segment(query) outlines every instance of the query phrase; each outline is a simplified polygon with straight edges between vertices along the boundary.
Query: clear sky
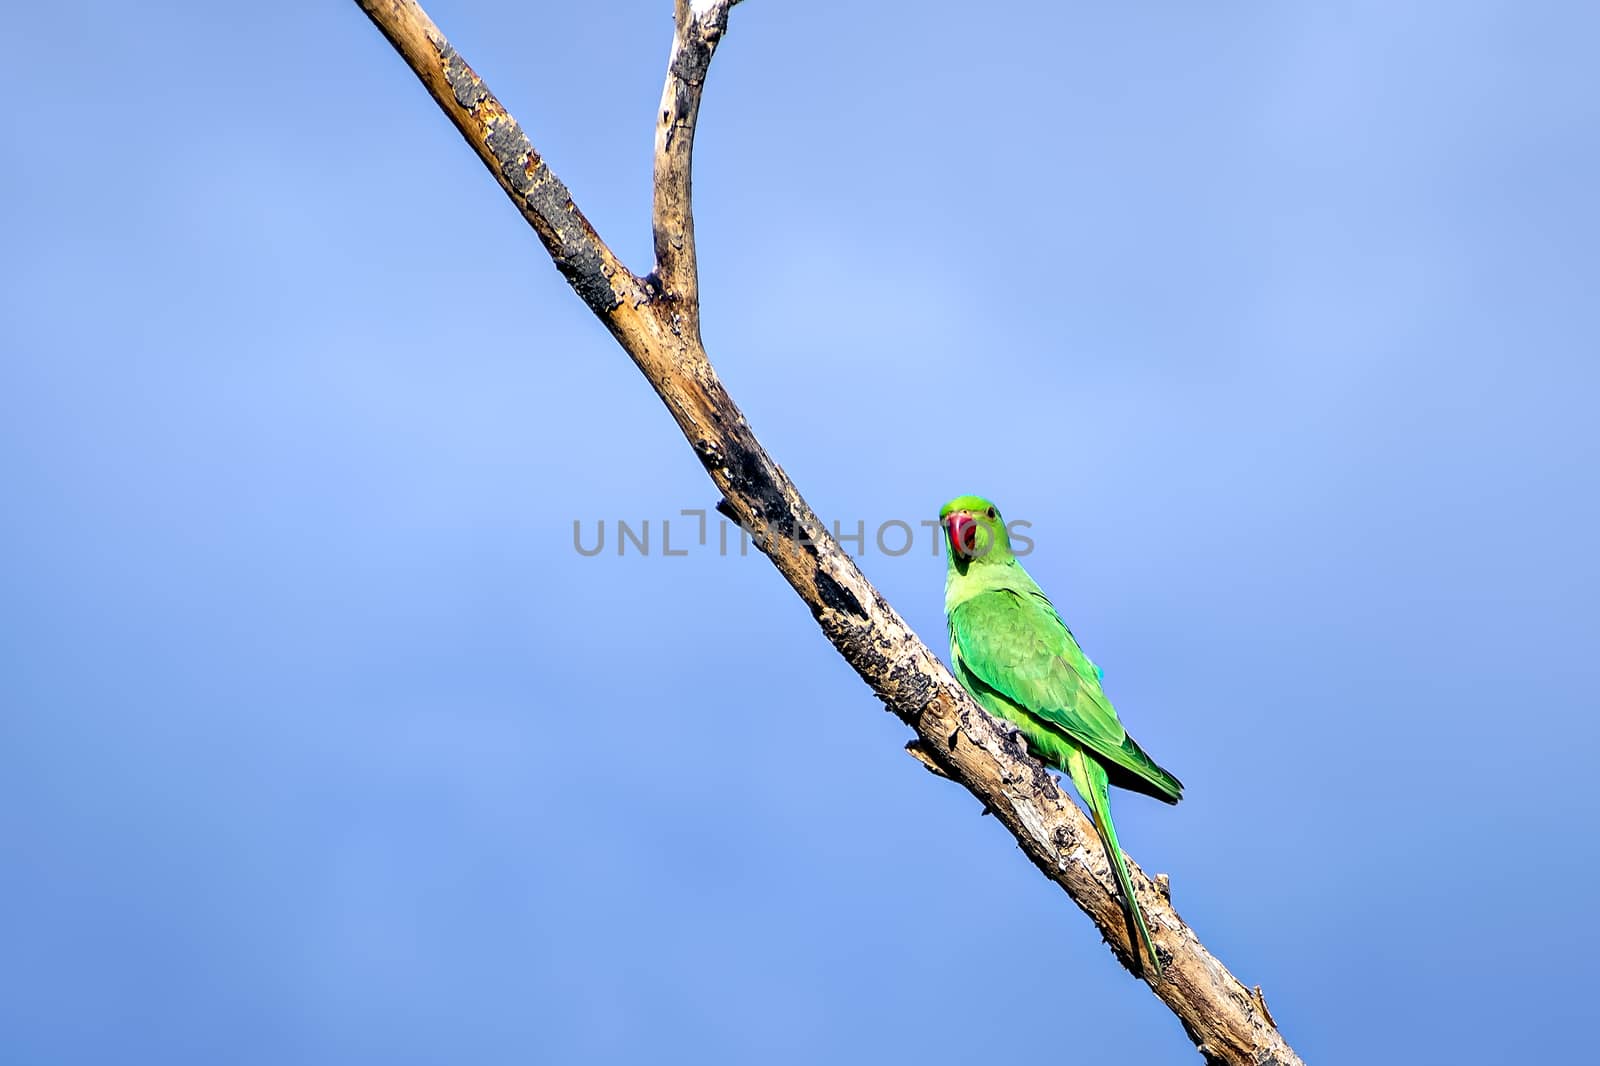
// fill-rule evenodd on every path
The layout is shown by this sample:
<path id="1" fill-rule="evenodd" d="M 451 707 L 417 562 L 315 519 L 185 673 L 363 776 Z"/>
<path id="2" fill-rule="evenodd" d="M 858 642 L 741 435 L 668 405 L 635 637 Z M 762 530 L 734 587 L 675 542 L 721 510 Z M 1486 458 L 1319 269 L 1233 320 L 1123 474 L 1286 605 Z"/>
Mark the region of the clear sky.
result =
<path id="1" fill-rule="evenodd" d="M 1088 922 L 963 791 L 928 775 L 899 750 L 909 736 L 840 660 L 766 561 L 703 549 L 662 557 L 659 523 L 716 495 L 650 390 L 562 281 L 488 175 L 352 2 L 24 4 L 7 14 L 11 100 L 0 116 L 0 702 L 0 1058 L 13 1063 L 968 1063 L 1021 1055 L 1065 1062 L 1197 1062 L 1175 1019 L 1111 959 Z M 1308 1062 L 1497 1064 L 1569 1056 L 1591 1042 L 1595 803 L 1600 111 L 1592 60 L 1600 14 L 1579 3 L 748 3 L 711 71 L 696 179 L 708 345 L 757 432 L 826 519 L 918 523 L 956 493 L 981 492 L 1033 527 L 1029 567 L 1070 619 L 1135 737 L 1189 786 L 1181 807 L 1120 795 L 1121 837 L 1216 954 L 1266 999 Z M 619 253 L 646 270 L 651 123 L 671 29 L 668 0 L 565 3 L 439 0 L 430 11 L 513 111 Z M 942 653 L 942 563 L 926 547 L 892 558 L 869 542 L 864 570 Z M 577 554 L 572 531 L 622 519 L 656 529 L 651 555 Z"/>

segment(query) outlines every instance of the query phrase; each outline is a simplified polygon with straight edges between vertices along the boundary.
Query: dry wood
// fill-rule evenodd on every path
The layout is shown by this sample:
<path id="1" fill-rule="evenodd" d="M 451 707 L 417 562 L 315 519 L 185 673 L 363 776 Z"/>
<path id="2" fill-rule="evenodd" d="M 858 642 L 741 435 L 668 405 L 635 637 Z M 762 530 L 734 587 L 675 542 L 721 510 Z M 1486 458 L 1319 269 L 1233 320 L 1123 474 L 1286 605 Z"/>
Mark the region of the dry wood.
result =
<path id="1" fill-rule="evenodd" d="M 1088 819 L 1009 730 L 976 707 L 942 664 L 865 578 L 757 440 L 718 378 L 701 344 L 690 177 L 694 129 L 707 70 L 735 0 L 675 0 L 676 27 L 657 126 L 654 196 L 655 269 L 649 277 L 637 277 L 607 248 L 514 120 L 413 0 L 357 0 L 497 179 L 538 235 L 558 269 L 649 380 L 723 497 L 718 507 L 756 534 L 764 552 L 809 608 L 828 639 L 891 711 L 917 732 L 911 752 L 929 768 L 966 788 L 1013 834 L 1024 853 L 1091 918 L 1120 962 L 1137 976 L 1129 934 L 1103 849 Z M 1209 1062 L 1258 1066 L 1301 1063 L 1276 1028 L 1259 989 L 1244 986 L 1205 947 L 1172 907 L 1167 884 L 1156 885 L 1130 860 L 1131 873 L 1166 972 L 1150 984 Z"/>

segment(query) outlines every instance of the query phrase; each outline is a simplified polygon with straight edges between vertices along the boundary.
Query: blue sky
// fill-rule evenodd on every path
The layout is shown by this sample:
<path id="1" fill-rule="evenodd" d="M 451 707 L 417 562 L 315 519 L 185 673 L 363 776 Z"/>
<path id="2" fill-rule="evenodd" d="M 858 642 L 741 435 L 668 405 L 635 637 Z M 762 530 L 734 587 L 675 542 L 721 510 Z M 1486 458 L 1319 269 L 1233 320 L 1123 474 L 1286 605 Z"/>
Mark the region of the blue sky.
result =
<path id="1" fill-rule="evenodd" d="M 12 11 L 13 96 L 0 145 L 7 250 L 0 273 L 0 1050 L 27 1063 L 965 1062 L 1023 1052 L 1086 1061 L 1195 1062 L 1176 1020 L 1112 961 L 1090 926 L 963 791 L 930 777 L 899 751 L 908 736 L 832 651 L 760 557 L 577 555 L 571 524 L 665 519 L 716 497 L 649 389 L 562 282 L 504 197 L 354 4 L 77 4 Z M 1176 810 L 1130 795 L 1116 802 L 1124 844 L 1145 869 L 1170 873 L 1178 910 L 1271 1008 L 1307 1061 L 1504 1063 L 1573 1054 L 1588 1014 L 1594 838 L 1596 511 L 1600 104 L 1589 54 L 1600 20 L 1585 4 L 1186 4 L 800 4 L 753 0 L 740 7 L 707 89 L 696 178 L 707 344 L 759 435 L 826 519 L 918 522 L 955 493 L 982 492 L 1034 526 L 1030 568 L 1071 620 L 1135 737 L 1189 786 Z M 480 1 L 429 5 L 627 261 L 647 268 L 650 127 L 671 28 L 666 0 L 561 5 Z M 919 632 L 943 652 L 940 560 L 868 552 L 861 565 Z"/>

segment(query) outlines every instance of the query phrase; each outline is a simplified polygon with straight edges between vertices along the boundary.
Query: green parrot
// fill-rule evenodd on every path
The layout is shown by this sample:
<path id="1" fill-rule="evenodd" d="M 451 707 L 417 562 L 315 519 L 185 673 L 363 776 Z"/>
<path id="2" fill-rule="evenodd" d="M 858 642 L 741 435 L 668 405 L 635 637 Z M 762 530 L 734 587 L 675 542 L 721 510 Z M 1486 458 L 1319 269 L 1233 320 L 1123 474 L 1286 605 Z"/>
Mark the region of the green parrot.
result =
<path id="1" fill-rule="evenodd" d="M 944 505 L 940 513 L 948 561 L 945 604 L 954 675 L 983 709 L 1018 728 L 1030 751 L 1047 764 L 1067 772 L 1086 805 L 1107 852 L 1129 918 L 1158 979 L 1162 970 L 1135 894 L 1109 810 L 1109 783 L 1175 804 L 1181 799 L 1182 782 L 1154 762 L 1126 732 L 1101 687 L 1102 672 L 1082 651 L 1056 609 L 1013 554 L 1003 519 L 992 502 L 977 496 L 961 496 Z"/>

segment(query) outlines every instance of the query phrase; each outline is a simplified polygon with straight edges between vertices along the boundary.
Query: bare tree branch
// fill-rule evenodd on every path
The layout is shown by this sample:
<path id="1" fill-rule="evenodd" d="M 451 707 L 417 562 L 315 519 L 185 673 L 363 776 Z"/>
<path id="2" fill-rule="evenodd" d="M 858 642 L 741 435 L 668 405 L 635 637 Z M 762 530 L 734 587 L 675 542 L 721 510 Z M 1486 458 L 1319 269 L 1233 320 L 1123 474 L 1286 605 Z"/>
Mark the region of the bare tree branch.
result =
<path id="1" fill-rule="evenodd" d="M 686 329 L 699 341 L 698 275 L 692 207 L 691 159 L 701 96 L 712 55 L 726 28 L 730 3 L 693 3 L 689 0 L 675 0 L 675 29 L 657 122 L 654 160 L 653 229 L 656 278 L 663 292 L 673 301 Z"/>
<path id="2" fill-rule="evenodd" d="M 495 176 L 535 230 L 558 268 L 649 380 L 721 494 L 719 509 L 755 533 L 762 550 L 809 608 L 826 636 L 890 710 L 916 731 L 911 752 L 930 769 L 964 786 L 1010 831 L 1025 854 L 1091 918 L 1123 966 L 1141 976 L 1104 851 L 1087 817 L 1010 731 L 980 710 L 844 552 L 758 441 L 717 377 L 702 346 L 690 192 L 690 161 L 700 97 L 712 54 L 726 27 L 730 0 L 676 0 L 676 29 L 657 128 L 654 207 L 655 283 L 635 277 L 606 247 L 519 127 L 413 0 L 357 0 Z M 1254 1066 L 1301 1064 L 1276 1028 L 1258 988 L 1247 988 L 1209 953 L 1172 907 L 1166 878 L 1154 884 L 1130 861 L 1131 872 L 1166 972 L 1160 980 L 1145 978 L 1210 1062 Z"/>

